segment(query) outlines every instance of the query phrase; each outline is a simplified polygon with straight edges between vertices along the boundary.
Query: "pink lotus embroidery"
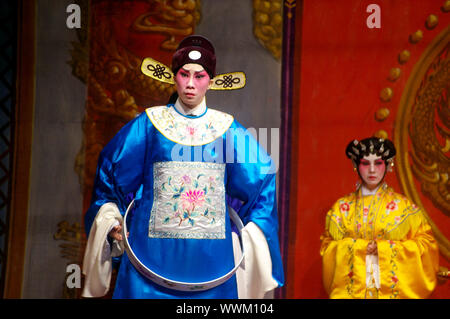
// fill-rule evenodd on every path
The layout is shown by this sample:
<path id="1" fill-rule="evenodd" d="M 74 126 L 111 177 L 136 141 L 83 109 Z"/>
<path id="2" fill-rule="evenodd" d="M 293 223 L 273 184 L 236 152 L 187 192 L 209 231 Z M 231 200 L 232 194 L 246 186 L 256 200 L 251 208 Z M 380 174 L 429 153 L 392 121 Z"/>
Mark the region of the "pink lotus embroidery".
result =
<path id="1" fill-rule="evenodd" d="M 189 190 L 181 195 L 182 205 L 183 205 L 183 209 L 188 211 L 189 213 L 193 211 L 194 210 L 196 206 L 201 206 L 205 200 L 205 194 L 203 190 Z"/>

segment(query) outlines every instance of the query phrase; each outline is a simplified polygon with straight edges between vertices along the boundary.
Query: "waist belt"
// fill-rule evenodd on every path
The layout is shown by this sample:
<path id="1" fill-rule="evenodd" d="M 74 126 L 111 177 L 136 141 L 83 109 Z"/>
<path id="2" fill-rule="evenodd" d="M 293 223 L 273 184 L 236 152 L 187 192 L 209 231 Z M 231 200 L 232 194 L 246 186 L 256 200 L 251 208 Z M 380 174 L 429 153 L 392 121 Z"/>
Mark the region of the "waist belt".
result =
<path id="1" fill-rule="evenodd" d="M 218 278 L 209 281 L 199 282 L 188 282 L 176 281 L 162 276 L 156 273 L 144 265 L 137 257 L 134 253 L 129 243 L 126 235 L 127 233 L 126 219 L 129 212 L 134 204 L 134 199 L 128 207 L 124 217 L 123 226 L 123 237 L 125 250 L 130 261 L 135 268 L 145 277 L 159 285 L 168 288 L 181 291 L 202 291 L 210 289 L 220 285 L 232 277 L 244 260 L 244 252 L 242 246 L 242 255 L 239 262 L 235 266 L 235 267 L 226 274 Z M 233 208 L 229 207 L 229 211 L 230 217 L 238 229 L 240 237 L 242 235 L 242 230 L 244 226 L 241 220 Z"/>

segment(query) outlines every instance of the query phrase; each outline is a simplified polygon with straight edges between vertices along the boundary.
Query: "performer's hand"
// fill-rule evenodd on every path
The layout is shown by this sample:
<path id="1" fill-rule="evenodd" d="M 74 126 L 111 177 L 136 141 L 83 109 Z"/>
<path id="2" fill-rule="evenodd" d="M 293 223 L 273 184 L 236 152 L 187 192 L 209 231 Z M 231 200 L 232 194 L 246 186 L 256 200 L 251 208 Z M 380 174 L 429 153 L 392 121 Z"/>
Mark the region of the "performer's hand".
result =
<path id="1" fill-rule="evenodd" d="M 108 235 L 112 238 L 117 240 L 119 241 L 123 240 L 122 231 L 122 225 L 118 225 L 114 227 L 113 227 L 109 233 Z"/>
<path id="2" fill-rule="evenodd" d="M 370 241 L 368 245 L 367 244 L 366 254 L 369 255 L 378 255 L 377 245 L 376 241 Z"/>

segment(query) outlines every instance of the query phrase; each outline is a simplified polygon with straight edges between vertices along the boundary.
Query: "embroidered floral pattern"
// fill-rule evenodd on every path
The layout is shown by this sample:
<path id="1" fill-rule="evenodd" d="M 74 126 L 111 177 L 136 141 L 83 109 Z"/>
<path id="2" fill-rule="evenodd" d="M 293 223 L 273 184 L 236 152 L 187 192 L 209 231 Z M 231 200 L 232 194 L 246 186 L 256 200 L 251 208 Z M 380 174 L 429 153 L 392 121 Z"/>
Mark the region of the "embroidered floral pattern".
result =
<path id="1" fill-rule="evenodd" d="M 362 196 L 356 192 L 340 199 L 333 207 L 327 215 L 333 239 L 338 241 L 344 237 L 352 238 L 354 242 L 361 238 L 368 240 L 379 240 L 388 243 L 386 250 L 384 245 L 379 247 L 379 253 L 381 257 L 379 267 L 382 298 L 400 298 L 402 285 L 401 262 L 399 258 L 401 251 L 399 244 L 412 230 L 416 230 L 421 224 L 421 210 L 407 199 L 389 189 L 384 187 L 374 195 Z M 357 276 L 363 264 L 361 258 L 365 257 L 365 249 L 356 251 L 354 244 L 346 240 L 343 254 L 333 256 L 339 259 L 339 271 L 341 275 L 338 288 L 339 292 L 351 297 L 358 295 L 365 283 Z M 351 208 L 347 211 L 347 202 Z M 344 236 L 339 236 L 345 232 Z"/>
<path id="2" fill-rule="evenodd" d="M 398 212 L 399 208 L 400 199 L 398 198 L 394 198 L 394 199 L 387 203 L 385 209 L 385 210 L 380 219 L 381 222 L 386 224 L 386 229 L 391 229 L 400 223 L 407 215 L 408 214 L 400 213 Z"/>
<path id="3" fill-rule="evenodd" d="M 347 263 L 348 267 L 347 280 L 346 288 L 348 295 L 353 296 L 354 274 L 353 270 L 354 268 L 354 249 L 353 247 L 356 241 L 357 240 L 353 240 L 351 244 L 347 248 L 348 261 Z"/>
<path id="4" fill-rule="evenodd" d="M 225 237 L 225 201 L 224 178 L 225 164 L 194 162 L 160 162 L 154 164 L 154 200 L 149 223 L 149 237 L 168 238 L 181 238 L 212 239 Z"/>
<path id="5" fill-rule="evenodd" d="M 330 212 L 330 219 L 338 228 L 341 233 L 348 237 L 358 238 L 383 239 L 395 239 L 399 236 L 392 234 L 400 227 L 408 227 L 407 218 L 421 211 L 419 208 L 413 204 L 406 206 L 401 203 L 408 201 L 401 196 L 391 191 L 391 189 L 383 186 L 375 195 L 362 197 L 359 191 L 339 200 L 335 209 Z"/>
<path id="6" fill-rule="evenodd" d="M 231 125 L 234 119 L 231 115 L 215 110 L 208 108 L 206 113 L 202 116 L 193 118 L 184 117 L 175 110 L 173 106 L 158 106 L 149 108 L 145 110 L 150 120 L 158 131 L 171 141 L 184 145 L 194 146 L 207 144 L 212 142 L 226 132 Z"/>
<path id="7" fill-rule="evenodd" d="M 398 251 L 396 247 L 394 242 L 390 240 L 389 243 L 391 251 L 390 260 L 390 267 L 391 265 L 390 274 L 390 285 L 391 293 L 390 298 L 393 299 L 397 298 L 399 294 L 399 290 L 395 288 L 397 288 L 398 278 L 396 274 L 396 272 L 398 269 L 397 265 L 395 261 Z"/>
<path id="8" fill-rule="evenodd" d="M 391 201 L 387 204 L 386 209 L 388 211 L 393 211 L 397 210 L 398 207 L 396 202 L 394 200 L 392 201 Z"/>
<path id="9" fill-rule="evenodd" d="M 344 202 L 340 204 L 340 211 L 344 213 L 348 212 L 350 209 L 350 205 L 346 202 Z"/>
<path id="10" fill-rule="evenodd" d="M 369 213 L 369 211 L 368 207 L 364 207 L 363 210 L 363 222 L 365 223 L 367 222 L 367 218 Z"/>
<path id="11" fill-rule="evenodd" d="M 357 193 L 354 203 L 354 222 L 353 220 L 354 225 L 354 229 L 352 229 L 354 233 L 356 238 L 360 238 L 364 235 L 362 233 L 361 235 L 362 221 L 363 201 L 361 200 L 361 196 Z"/>

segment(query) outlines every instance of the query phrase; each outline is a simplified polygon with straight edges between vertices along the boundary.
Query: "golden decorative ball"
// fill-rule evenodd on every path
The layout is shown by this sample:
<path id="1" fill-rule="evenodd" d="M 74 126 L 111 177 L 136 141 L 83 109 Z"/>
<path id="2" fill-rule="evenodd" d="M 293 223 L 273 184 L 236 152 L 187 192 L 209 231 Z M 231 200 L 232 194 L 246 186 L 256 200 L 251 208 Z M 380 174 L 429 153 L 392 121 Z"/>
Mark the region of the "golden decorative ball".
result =
<path id="1" fill-rule="evenodd" d="M 430 14 L 427 19 L 426 22 L 426 26 L 428 29 L 432 29 L 437 26 L 438 22 L 438 17 L 436 15 L 432 14 Z"/>
<path id="2" fill-rule="evenodd" d="M 401 73 L 401 72 L 400 68 L 391 68 L 391 70 L 390 70 L 388 79 L 393 82 L 397 80 L 400 77 Z"/>
<path id="3" fill-rule="evenodd" d="M 399 54 L 398 59 L 400 64 L 405 64 L 409 59 L 411 54 L 410 53 L 408 50 L 404 50 Z"/>
<path id="4" fill-rule="evenodd" d="M 375 119 L 380 122 L 384 120 L 389 116 L 390 112 L 388 108 L 381 108 L 377 110 L 375 114 Z"/>
<path id="5" fill-rule="evenodd" d="M 392 99 L 393 95 L 393 90 L 389 87 L 385 87 L 387 88 L 382 89 L 380 93 L 380 97 L 381 101 L 385 102 L 389 102 Z"/>
<path id="6" fill-rule="evenodd" d="M 378 130 L 378 131 L 374 133 L 374 136 L 378 138 L 387 139 L 388 137 L 388 133 L 384 130 Z"/>
<path id="7" fill-rule="evenodd" d="M 412 44 L 415 44 L 419 42 L 423 39 L 423 32 L 421 30 L 417 30 L 417 31 L 410 35 L 409 39 Z"/>
<path id="8" fill-rule="evenodd" d="M 449 12 L 450 10 L 450 0 L 446 0 L 441 8 L 443 12 Z"/>

